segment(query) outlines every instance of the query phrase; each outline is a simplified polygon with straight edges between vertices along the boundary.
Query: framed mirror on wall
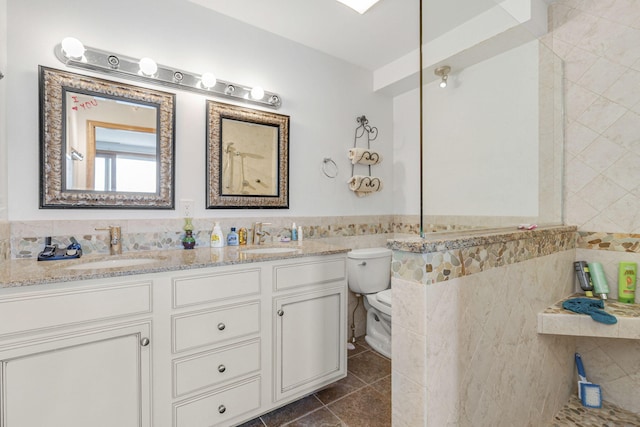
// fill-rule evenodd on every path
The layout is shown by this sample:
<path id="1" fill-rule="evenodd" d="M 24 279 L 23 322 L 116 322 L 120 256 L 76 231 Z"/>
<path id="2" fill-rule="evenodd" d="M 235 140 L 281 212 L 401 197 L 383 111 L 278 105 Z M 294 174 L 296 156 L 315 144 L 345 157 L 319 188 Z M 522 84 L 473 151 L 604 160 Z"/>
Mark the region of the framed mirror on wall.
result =
<path id="1" fill-rule="evenodd" d="M 175 95 L 164 92 L 62 71 L 40 66 L 40 208 L 116 208 L 139 209 L 174 209 L 174 159 Z"/>
<path id="2" fill-rule="evenodd" d="M 207 209 L 232 208 L 288 208 L 288 176 L 289 116 L 226 104 L 207 100 Z"/>

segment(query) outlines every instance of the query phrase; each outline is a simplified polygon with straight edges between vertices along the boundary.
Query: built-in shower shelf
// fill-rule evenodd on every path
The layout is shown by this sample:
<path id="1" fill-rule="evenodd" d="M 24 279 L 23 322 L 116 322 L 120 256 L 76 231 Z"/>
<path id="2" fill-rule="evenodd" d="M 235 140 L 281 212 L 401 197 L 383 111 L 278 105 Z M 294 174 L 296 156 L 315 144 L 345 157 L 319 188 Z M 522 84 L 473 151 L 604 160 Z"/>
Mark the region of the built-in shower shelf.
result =
<path id="1" fill-rule="evenodd" d="M 554 304 L 538 314 L 538 333 L 543 334 L 580 336 L 613 338 L 640 339 L 640 304 L 629 304 L 621 303 L 616 300 L 610 299 L 605 303 L 605 311 L 617 317 L 617 323 L 612 325 L 603 324 L 595 321 L 588 315 L 575 313 L 562 308 L 563 301 L 577 297 L 585 297 L 581 294 L 574 294 Z"/>

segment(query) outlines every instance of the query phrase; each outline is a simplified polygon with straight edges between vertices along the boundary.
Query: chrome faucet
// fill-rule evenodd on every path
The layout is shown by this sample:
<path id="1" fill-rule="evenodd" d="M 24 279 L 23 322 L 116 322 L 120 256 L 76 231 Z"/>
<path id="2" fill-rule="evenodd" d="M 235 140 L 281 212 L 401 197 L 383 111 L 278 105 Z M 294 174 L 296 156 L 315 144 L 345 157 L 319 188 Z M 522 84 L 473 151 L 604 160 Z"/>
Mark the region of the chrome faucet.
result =
<path id="1" fill-rule="evenodd" d="M 270 235 L 270 234 L 262 229 L 263 225 L 270 225 L 271 223 L 256 222 L 253 224 L 252 233 L 252 241 L 254 245 L 259 245 L 264 242 L 264 239 L 265 235 Z"/>
<path id="2" fill-rule="evenodd" d="M 113 255 L 122 254 L 121 231 L 121 226 L 109 226 L 106 228 L 97 228 L 94 230 L 107 230 L 110 234 L 109 238 L 110 246 L 110 254 Z"/>

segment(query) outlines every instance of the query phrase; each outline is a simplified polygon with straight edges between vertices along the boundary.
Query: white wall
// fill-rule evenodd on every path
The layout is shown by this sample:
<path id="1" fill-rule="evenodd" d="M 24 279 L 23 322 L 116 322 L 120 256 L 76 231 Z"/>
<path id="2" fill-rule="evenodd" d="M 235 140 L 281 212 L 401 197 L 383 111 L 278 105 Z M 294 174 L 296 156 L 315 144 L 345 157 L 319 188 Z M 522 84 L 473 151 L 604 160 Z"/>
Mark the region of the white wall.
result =
<path id="1" fill-rule="evenodd" d="M 6 127 L 7 85 L 7 77 L 0 81 L 0 220 L 6 220 L 8 215 L 7 202 L 7 150 Z M 5 75 L 7 72 L 7 57 L 6 53 L 7 39 L 7 23 L 6 18 L 7 0 L 0 0 L 0 69 Z M 0 232 L 0 240 L 2 240 L 2 236 Z"/>
<path id="2" fill-rule="evenodd" d="M 447 88 L 441 89 L 436 81 L 425 86 L 423 95 L 424 105 L 424 209 L 426 215 L 527 216 L 538 216 L 538 65 L 538 42 L 534 41 L 462 70 L 453 70 Z"/>
<path id="3" fill-rule="evenodd" d="M 395 215 L 418 215 L 420 211 L 420 202 L 419 143 L 419 92 L 418 87 L 394 98 L 393 109 L 394 148 L 393 155 L 394 197 L 393 201 Z"/>
<path id="4" fill-rule="evenodd" d="M 12 100 L 7 112 L 9 175 L 9 220 L 121 218 L 179 218 L 179 211 L 38 210 L 39 173 L 38 154 L 38 65 L 65 69 L 53 56 L 53 48 L 64 36 L 75 36 L 88 45 L 134 57 L 151 56 L 159 63 L 197 72 L 211 70 L 220 78 L 250 85 L 258 84 L 283 96 L 283 107 L 277 112 L 291 116 L 290 149 L 290 209 L 268 211 L 269 216 L 392 214 L 393 142 L 392 99 L 372 93 L 372 75 L 366 71 L 279 37 L 245 25 L 188 2 L 177 0 L 109 1 L 90 0 L 84 1 L 8 0 L 8 60 L 7 99 Z M 196 217 L 257 215 L 257 210 L 205 211 L 205 97 L 177 91 L 176 144 L 176 207 L 180 199 L 194 199 Z M 376 175 L 384 179 L 388 190 L 367 198 L 360 199 L 351 194 L 346 184 L 351 171 L 346 152 L 352 145 L 357 116 L 364 114 L 381 131 L 374 146 L 386 159 L 374 169 Z M 322 159 L 332 157 L 340 167 L 337 179 L 326 178 L 321 171 Z"/>

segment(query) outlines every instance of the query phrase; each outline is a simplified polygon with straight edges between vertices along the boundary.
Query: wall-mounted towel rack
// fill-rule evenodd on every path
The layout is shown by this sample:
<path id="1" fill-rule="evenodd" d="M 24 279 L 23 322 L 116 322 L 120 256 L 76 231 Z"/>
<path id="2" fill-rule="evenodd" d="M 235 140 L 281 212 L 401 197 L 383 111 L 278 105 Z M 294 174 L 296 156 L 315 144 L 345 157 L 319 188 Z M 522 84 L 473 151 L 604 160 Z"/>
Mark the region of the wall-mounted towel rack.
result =
<path id="1" fill-rule="evenodd" d="M 356 118 L 359 125 L 355 130 L 354 141 L 353 149 L 357 149 L 359 141 L 366 142 L 366 149 L 369 150 L 371 149 L 371 141 L 373 141 L 377 138 L 378 134 L 378 129 L 369 125 L 369 122 L 365 115 L 363 115 Z M 355 171 L 355 167 L 356 163 L 352 163 L 352 178 Z M 371 175 L 371 166 L 369 163 L 368 167 L 369 175 Z"/>
<path id="2" fill-rule="evenodd" d="M 371 176 L 371 166 L 379 164 L 382 160 L 382 156 L 377 152 L 371 149 L 371 141 L 374 141 L 378 135 L 378 129 L 370 125 L 365 115 L 357 117 L 358 126 L 355 131 L 353 148 L 349 150 L 349 157 L 352 163 L 352 171 L 350 180 L 348 182 L 350 190 L 358 197 L 364 197 L 382 190 L 382 180 L 377 177 Z M 368 175 L 356 175 L 356 165 L 361 166 L 366 166 L 368 169 Z"/>
<path id="3" fill-rule="evenodd" d="M 336 178 L 338 174 L 338 169 L 337 165 L 334 160 L 329 157 L 325 157 L 323 160 L 322 168 L 322 172 L 329 178 Z"/>

